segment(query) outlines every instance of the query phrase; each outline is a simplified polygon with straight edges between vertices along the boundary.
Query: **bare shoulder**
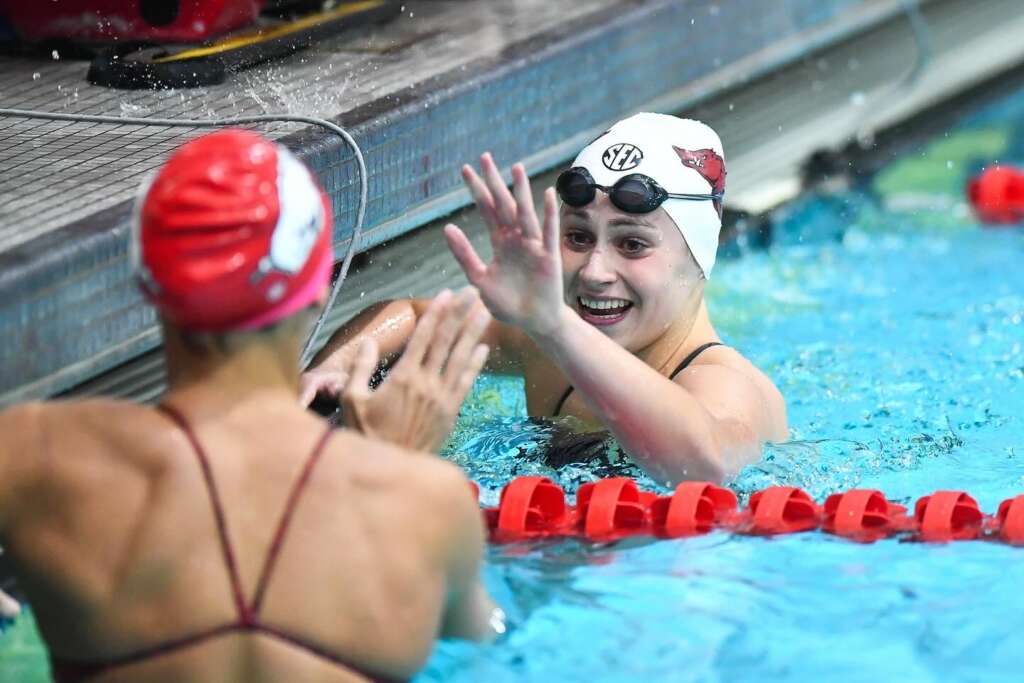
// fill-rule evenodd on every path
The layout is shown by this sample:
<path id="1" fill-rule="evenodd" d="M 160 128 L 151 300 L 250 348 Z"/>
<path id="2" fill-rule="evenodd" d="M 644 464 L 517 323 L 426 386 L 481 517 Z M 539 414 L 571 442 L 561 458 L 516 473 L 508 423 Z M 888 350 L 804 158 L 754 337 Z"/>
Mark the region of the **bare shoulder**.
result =
<path id="1" fill-rule="evenodd" d="M 92 401 L 57 401 L 25 403 L 0 411 L 0 503 L 20 507 L 21 495 L 31 495 L 39 482 L 49 481 L 52 473 L 72 460 L 91 463 L 111 450 L 90 447 L 90 443 L 123 425 L 139 425 L 134 415 L 126 415 L 125 408 L 138 412 L 146 409 L 130 404 L 106 400 Z M 6 518 L 5 510 L 0 510 L 0 518 Z M 63 457 L 64 454 L 74 454 L 74 458 Z"/>
<path id="2" fill-rule="evenodd" d="M 752 420 L 761 425 L 759 431 L 766 440 L 785 440 L 788 435 L 785 400 L 771 378 L 737 350 L 728 346 L 719 346 L 707 350 L 686 370 L 676 377 L 676 381 L 706 400 L 708 409 L 717 415 L 735 416 Z"/>
<path id="3" fill-rule="evenodd" d="M 453 499 L 472 499 L 469 480 L 459 467 L 434 455 L 410 450 L 381 440 L 368 438 L 351 430 L 344 429 L 336 431 L 332 439 L 332 448 L 344 451 L 347 458 L 353 458 L 353 465 L 360 480 L 369 483 L 377 490 L 398 489 L 405 495 L 422 500 L 427 497 L 431 502 L 441 502 Z"/>
<path id="4" fill-rule="evenodd" d="M 21 470 L 31 462 L 31 458 L 23 457 L 37 448 L 41 438 L 42 425 L 48 405 L 38 402 L 14 405 L 0 411 L 0 470 L 4 477 L 10 477 L 14 471 Z"/>

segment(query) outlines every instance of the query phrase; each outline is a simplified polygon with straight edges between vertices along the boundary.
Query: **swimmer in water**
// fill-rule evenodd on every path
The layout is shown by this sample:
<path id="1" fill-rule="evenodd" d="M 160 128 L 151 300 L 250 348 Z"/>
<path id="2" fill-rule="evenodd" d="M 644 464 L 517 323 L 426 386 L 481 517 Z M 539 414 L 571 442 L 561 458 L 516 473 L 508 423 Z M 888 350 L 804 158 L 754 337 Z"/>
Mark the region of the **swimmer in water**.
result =
<path id="1" fill-rule="evenodd" d="M 472 289 L 454 297 L 446 291 L 424 307 L 398 367 L 374 393 L 367 386 L 377 360 L 372 342 L 356 356 L 342 394 L 360 429 L 335 429 L 297 404 L 300 348 L 327 293 L 333 263 L 330 204 L 305 166 L 283 148 L 249 131 L 225 130 L 196 139 L 174 152 L 141 198 L 131 247 L 141 289 L 161 314 L 169 388 L 156 408 L 106 399 L 26 404 L 0 412 L 0 535 L 48 649 L 55 681 L 147 682 L 154 681 L 214 682 L 407 680 L 421 668 L 438 636 L 487 640 L 503 629 L 501 612 L 488 597 L 478 577 L 484 537 L 479 509 L 460 469 L 425 452 L 439 448 L 488 351 L 478 342 L 490 319 Z"/>
<path id="2" fill-rule="evenodd" d="M 688 479 L 721 481 L 760 457 L 763 442 L 787 439 L 785 401 L 770 379 L 735 349 L 722 344 L 709 318 L 703 292 L 716 258 L 726 173 L 723 148 L 716 132 L 701 122 L 645 112 L 619 122 L 583 149 L 572 164 L 545 193 L 543 216 L 538 218 L 528 179 L 521 163 L 512 167 L 513 188 L 507 189 L 490 154 L 481 158 L 481 174 L 466 166 L 462 174 L 490 231 L 493 259 L 485 264 L 461 230 L 452 224 L 444 229 L 449 247 L 495 319 L 485 336 L 492 349 L 489 370 L 524 375 L 529 415 L 543 417 L 569 415 L 610 431 L 627 455 L 659 482 L 671 484 Z M 318 355 L 315 368 L 303 377 L 303 401 L 344 381 L 344 365 L 363 339 L 372 338 L 386 356 L 401 354 L 426 302 L 400 299 L 375 305 L 342 327 Z"/>

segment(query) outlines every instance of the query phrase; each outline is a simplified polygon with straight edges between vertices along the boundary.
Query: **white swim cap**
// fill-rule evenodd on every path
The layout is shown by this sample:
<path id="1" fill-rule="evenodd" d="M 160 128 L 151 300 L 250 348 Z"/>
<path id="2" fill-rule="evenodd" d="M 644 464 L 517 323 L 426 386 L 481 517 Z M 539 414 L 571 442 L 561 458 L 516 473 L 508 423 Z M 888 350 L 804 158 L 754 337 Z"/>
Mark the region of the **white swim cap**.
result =
<path id="1" fill-rule="evenodd" d="M 639 113 L 617 123 L 581 151 L 573 163 L 574 167 L 586 167 L 596 184 L 609 187 L 624 176 L 638 173 L 653 178 L 670 194 L 707 194 L 724 192 L 726 171 L 722 143 L 714 130 L 699 121 L 652 113 Z M 703 274 L 707 279 L 715 262 L 721 225 L 721 201 L 698 201 L 669 198 L 661 205 L 679 229 Z"/>

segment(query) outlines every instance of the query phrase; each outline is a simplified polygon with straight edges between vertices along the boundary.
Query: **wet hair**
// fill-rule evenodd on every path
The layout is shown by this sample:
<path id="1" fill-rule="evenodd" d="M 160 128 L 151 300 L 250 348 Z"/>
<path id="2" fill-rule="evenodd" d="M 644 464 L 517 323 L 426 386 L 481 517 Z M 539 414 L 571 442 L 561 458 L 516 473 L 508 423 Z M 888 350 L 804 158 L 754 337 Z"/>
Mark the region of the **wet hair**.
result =
<path id="1" fill-rule="evenodd" d="M 178 328 L 178 334 L 182 344 L 190 353 L 199 356 L 208 356 L 214 353 L 227 355 L 253 343 L 265 343 L 285 327 L 303 322 L 299 319 L 317 315 L 320 309 L 319 302 L 314 302 L 291 315 L 255 329 L 221 332 L 210 332 L 190 330 L 185 328 Z"/>

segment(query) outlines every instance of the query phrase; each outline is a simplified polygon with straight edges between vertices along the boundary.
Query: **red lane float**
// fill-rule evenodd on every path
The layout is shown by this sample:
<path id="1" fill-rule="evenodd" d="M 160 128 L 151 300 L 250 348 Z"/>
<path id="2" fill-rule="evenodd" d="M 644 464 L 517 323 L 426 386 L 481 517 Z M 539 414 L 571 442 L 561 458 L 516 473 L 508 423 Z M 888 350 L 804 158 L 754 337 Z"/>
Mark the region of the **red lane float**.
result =
<path id="1" fill-rule="evenodd" d="M 1024 221 L 1024 170 L 1008 166 L 997 165 L 988 168 L 967 182 L 966 192 L 967 197 L 976 215 L 981 221 L 991 224 L 1012 224 Z"/>
<path id="2" fill-rule="evenodd" d="M 916 501 L 912 516 L 905 507 L 888 500 L 880 490 L 858 489 L 830 495 L 820 507 L 807 492 L 795 487 L 774 486 L 751 494 L 747 507 L 739 511 L 734 492 L 709 482 L 682 482 L 669 497 L 641 490 L 633 479 L 619 477 L 583 484 L 577 492 L 575 507 L 568 504 L 563 489 L 549 479 L 538 475 L 515 478 L 503 488 L 497 507 L 482 509 L 493 543 L 508 543 L 552 537 L 577 537 L 592 541 L 609 542 L 632 536 L 678 538 L 700 535 L 719 530 L 751 535 L 782 535 L 817 529 L 855 541 L 868 543 L 892 536 L 933 543 L 984 538 L 1024 546 L 1024 494 L 1002 502 L 994 516 L 985 516 L 974 498 L 962 491 L 938 491 Z M 479 497 L 479 487 L 472 483 L 473 492 Z"/>
<path id="3" fill-rule="evenodd" d="M 888 501 L 882 492 L 875 490 L 857 489 L 842 493 L 833 494 L 826 499 L 824 506 L 824 516 L 822 528 L 826 532 L 862 542 L 872 542 L 911 528 L 912 520 L 906 516 L 906 507 Z"/>
<path id="4" fill-rule="evenodd" d="M 717 525 L 724 526 L 734 519 L 737 511 L 737 499 L 733 491 L 705 482 L 684 482 L 679 484 L 672 496 L 655 497 L 650 506 L 650 522 L 653 535 L 663 538 L 677 538 L 708 533 Z"/>
<path id="5" fill-rule="evenodd" d="M 1000 504 L 996 517 L 998 534 L 1004 542 L 1015 545 L 1024 545 L 1024 495 L 1020 495 L 1011 499 L 1007 499 Z"/>
<path id="6" fill-rule="evenodd" d="M 806 492 L 794 487 L 774 486 L 752 494 L 748 502 L 749 519 L 741 528 L 744 532 L 759 535 L 770 535 L 794 533 L 818 528 L 820 521 L 820 509 Z"/>
<path id="7" fill-rule="evenodd" d="M 955 540 L 965 540 L 977 538 L 981 532 L 984 516 L 974 498 L 961 491 L 938 491 L 928 496 L 924 496 L 916 502 L 914 516 L 917 523 L 917 534 L 919 539 L 926 542 L 945 542 Z"/>

